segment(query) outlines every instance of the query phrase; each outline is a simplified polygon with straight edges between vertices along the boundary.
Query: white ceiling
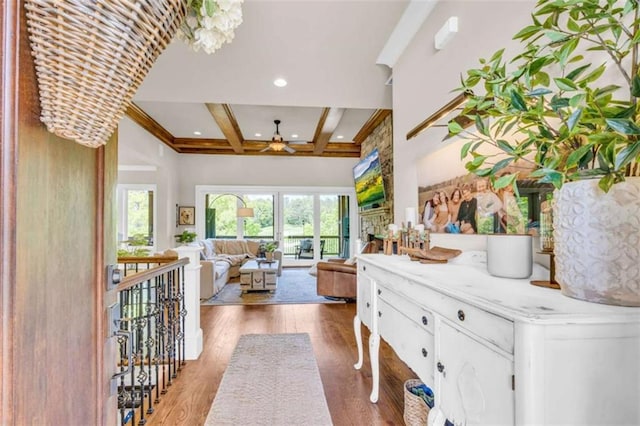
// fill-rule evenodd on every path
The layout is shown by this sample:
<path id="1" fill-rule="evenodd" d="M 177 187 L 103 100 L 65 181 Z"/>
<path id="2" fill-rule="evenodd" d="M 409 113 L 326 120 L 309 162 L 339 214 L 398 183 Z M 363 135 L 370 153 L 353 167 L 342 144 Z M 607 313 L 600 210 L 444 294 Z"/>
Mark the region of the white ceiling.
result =
<path id="1" fill-rule="evenodd" d="M 245 0 L 243 7 L 243 22 L 237 29 L 234 41 L 211 55 L 192 51 L 182 42 L 176 39 L 159 58 L 135 96 L 134 102 L 176 138 L 225 138 L 203 103 L 229 103 L 245 139 L 252 140 L 270 140 L 275 129 L 273 119 L 283 120 L 279 130 L 285 140 L 296 139 L 312 140 L 324 107 L 346 108 L 330 142 L 351 141 L 375 109 L 391 109 L 391 87 L 384 84 L 390 78 L 390 69 L 385 65 L 377 65 L 376 60 L 408 4 L 407 0 L 358 0 L 354 1 L 316 0 L 281 1 L 277 0 Z M 273 86 L 273 79 L 283 76 L 289 83 L 284 89 Z M 196 137 L 194 131 L 202 132 Z"/>

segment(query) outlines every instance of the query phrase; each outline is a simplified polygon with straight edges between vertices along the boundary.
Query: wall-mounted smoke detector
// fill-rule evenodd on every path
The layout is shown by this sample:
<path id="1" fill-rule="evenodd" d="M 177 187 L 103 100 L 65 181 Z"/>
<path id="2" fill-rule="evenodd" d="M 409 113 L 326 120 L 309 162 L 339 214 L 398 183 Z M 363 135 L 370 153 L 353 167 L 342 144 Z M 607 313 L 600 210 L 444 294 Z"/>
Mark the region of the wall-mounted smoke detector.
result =
<path id="1" fill-rule="evenodd" d="M 453 16 L 448 19 L 440 30 L 436 34 L 434 38 L 434 45 L 437 50 L 442 50 L 445 46 L 453 37 L 458 31 L 458 17 Z"/>

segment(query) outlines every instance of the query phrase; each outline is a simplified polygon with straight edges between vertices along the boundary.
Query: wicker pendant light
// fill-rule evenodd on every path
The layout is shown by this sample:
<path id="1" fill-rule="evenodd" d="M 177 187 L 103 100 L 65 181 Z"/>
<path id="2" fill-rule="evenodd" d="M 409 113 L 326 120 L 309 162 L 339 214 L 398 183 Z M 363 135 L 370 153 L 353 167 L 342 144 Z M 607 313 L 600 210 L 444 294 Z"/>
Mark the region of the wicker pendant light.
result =
<path id="1" fill-rule="evenodd" d="M 90 147 L 97 147 L 106 143 L 122 118 L 136 91 L 158 56 L 172 39 L 185 16 L 185 2 L 181 0 L 92 0 L 25 0 L 27 19 L 39 88 L 42 121 L 50 132 Z"/>

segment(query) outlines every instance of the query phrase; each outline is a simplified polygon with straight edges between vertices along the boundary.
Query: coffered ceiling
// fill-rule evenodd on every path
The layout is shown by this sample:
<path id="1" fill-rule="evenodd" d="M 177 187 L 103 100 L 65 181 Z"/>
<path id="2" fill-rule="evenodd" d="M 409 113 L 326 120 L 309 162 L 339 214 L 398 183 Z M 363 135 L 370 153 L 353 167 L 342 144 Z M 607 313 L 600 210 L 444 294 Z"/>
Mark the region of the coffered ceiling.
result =
<path id="1" fill-rule="evenodd" d="M 128 115 L 177 152 L 212 154 L 324 156 L 359 157 L 361 143 L 368 133 L 390 113 L 391 103 L 390 68 L 376 64 L 376 60 L 409 2 L 401 0 L 357 0 L 353 1 L 317 0 L 283 1 L 245 0 L 243 7 L 243 22 L 237 30 L 234 41 L 211 55 L 193 51 L 176 39 L 160 57 L 138 91 Z M 285 141 L 297 141 L 291 147 L 295 152 L 264 150 L 275 133 L 275 119 L 281 120 L 279 131 Z M 277 78 L 284 78 L 289 83 L 284 87 L 276 87 L 272 82 Z"/>

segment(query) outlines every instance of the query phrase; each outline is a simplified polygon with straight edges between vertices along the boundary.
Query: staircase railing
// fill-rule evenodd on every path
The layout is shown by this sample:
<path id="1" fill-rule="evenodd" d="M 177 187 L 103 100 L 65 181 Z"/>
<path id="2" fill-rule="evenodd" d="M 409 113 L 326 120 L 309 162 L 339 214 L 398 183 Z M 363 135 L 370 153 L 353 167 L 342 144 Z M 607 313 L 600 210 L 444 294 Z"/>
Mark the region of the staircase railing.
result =
<path id="1" fill-rule="evenodd" d="M 185 363 L 185 318 L 187 314 L 184 301 L 184 266 L 190 262 L 187 258 L 179 259 L 175 257 L 149 257 L 133 262 L 133 258 L 122 258 L 118 259 L 125 276 L 117 287 L 120 316 L 117 329 L 118 355 L 117 364 L 119 371 L 115 378 L 118 388 L 118 407 L 121 424 L 145 425 L 147 416 L 153 413 L 154 406 L 167 391 Z"/>

